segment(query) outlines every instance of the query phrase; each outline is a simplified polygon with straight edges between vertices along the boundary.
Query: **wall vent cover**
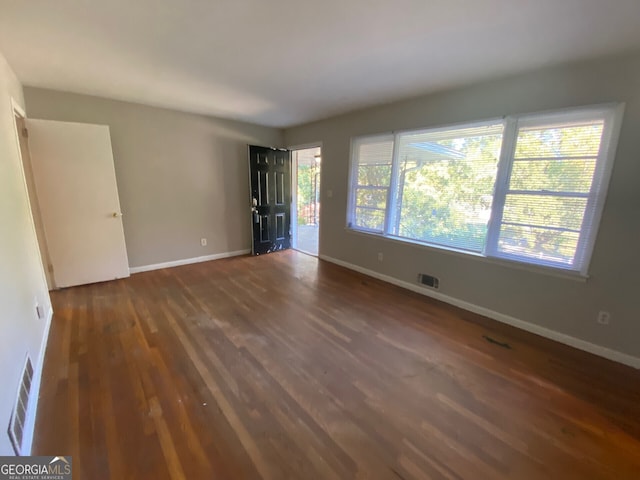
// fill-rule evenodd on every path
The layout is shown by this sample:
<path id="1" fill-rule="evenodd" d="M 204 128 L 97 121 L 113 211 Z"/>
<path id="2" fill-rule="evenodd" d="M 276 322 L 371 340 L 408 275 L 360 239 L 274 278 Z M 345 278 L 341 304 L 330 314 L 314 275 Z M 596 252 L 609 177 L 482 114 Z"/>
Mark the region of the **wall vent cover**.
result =
<path id="1" fill-rule="evenodd" d="M 427 286 L 431 288 L 438 289 L 439 287 L 439 279 L 436 277 L 426 274 L 420 273 L 422 274 L 418 274 L 418 283 Z"/>
<path id="2" fill-rule="evenodd" d="M 10 419 L 8 433 L 12 443 L 16 455 L 21 455 L 22 445 L 24 434 L 24 428 L 26 420 L 29 397 L 34 372 L 31 360 L 27 355 L 16 400 Z"/>

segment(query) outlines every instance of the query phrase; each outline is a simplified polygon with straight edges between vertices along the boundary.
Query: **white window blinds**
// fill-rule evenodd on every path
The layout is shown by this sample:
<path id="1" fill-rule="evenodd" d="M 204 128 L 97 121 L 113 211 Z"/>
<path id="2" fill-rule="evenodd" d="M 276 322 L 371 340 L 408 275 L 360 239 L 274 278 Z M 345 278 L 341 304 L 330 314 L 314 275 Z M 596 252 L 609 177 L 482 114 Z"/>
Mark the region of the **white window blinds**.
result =
<path id="1" fill-rule="evenodd" d="M 494 186 L 501 146 L 503 129 L 502 122 L 485 125 L 475 125 L 461 128 L 432 130 L 398 135 L 397 176 L 395 204 L 391 233 L 397 236 L 481 253 L 484 247 L 488 221 L 490 217 Z"/>
<path id="2" fill-rule="evenodd" d="M 375 137 L 361 138 L 354 142 L 354 156 L 357 160 L 354 164 L 352 174 L 352 216 L 351 227 L 382 233 L 384 229 L 391 176 L 393 149 L 394 147 L 393 136 Z"/>
<path id="3" fill-rule="evenodd" d="M 515 149 L 511 162 L 511 168 L 508 185 L 504 194 L 504 205 L 499 228 L 496 255 L 525 262 L 583 271 L 592 239 L 595 235 L 593 221 L 596 211 L 599 207 L 598 194 L 607 148 L 603 148 L 603 141 L 608 123 L 607 111 L 561 115 L 559 119 L 546 115 L 523 118 L 517 122 Z"/>

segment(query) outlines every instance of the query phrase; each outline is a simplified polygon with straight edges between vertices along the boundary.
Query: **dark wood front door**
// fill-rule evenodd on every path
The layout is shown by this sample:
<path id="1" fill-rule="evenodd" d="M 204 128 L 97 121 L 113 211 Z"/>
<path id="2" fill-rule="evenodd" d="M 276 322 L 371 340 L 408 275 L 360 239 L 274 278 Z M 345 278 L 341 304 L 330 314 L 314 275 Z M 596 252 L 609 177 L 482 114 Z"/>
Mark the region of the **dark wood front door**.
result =
<path id="1" fill-rule="evenodd" d="M 253 227 L 253 236 L 252 255 L 258 255 L 290 248 L 291 244 L 290 226 L 291 220 L 291 162 L 290 151 L 256 146 L 249 146 L 249 159 L 251 186 L 251 219 Z"/>

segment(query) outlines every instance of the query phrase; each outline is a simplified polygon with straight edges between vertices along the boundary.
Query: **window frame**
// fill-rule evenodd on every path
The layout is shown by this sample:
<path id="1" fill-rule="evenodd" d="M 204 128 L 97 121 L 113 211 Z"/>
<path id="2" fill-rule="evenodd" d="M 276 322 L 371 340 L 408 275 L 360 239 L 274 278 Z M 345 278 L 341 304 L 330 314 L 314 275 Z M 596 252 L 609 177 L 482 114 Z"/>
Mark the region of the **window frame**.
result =
<path id="1" fill-rule="evenodd" d="M 425 246 L 437 250 L 457 253 L 542 272 L 587 278 L 592 256 L 596 241 L 614 162 L 625 104 L 616 102 L 532 113 L 513 115 L 476 121 L 358 136 L 351 139 L 346 230 L 381 237 L 404 243 Z M 395 202 L 398 197 L 398 178 L 399 166 L 398 153 L 401 135 L 479 127 L 503 122 L 502 142 L 494 186 L 490 218 L 488 222 L 484 247 L 480 252 L 394 235 L 391 230 L 395 209 Z M 571 265 L 558 262 L 536 262 L 534 258 L 501 251 L 498 244 L 520 128 L 528 128 L 556 123 L 565 123 L 596 120 L 604 121 L 600 146 L 579 234 L 574 260 Z M 358 145 L 378 139 L 393 140 L 390 178 L 384 215 L 384 231 L 356 227 L 356 192 L 359 162 L 356 156 Z"/>
<path id="2" fill-rule="evenodd" d="M 398 214 L 397 209 L 398 192 L 393 190 L 392 186 L 396 184 L 399 189 L 398 180 L 398 175 L 399 169 L 395 160 L 398 156 L 401 142 L 397 141 L 402 135 L 412 135 L 426 132 L 433 133 L 479 128 L 502 124 L 503 128 L 503 137 L 507 121 L 506 117 L 496 117 L 479 121 L 459 123 L 436 127 L 398 131 L 394 133 L 394 145 L 392 163 L 392 175 L 395 174 L 390 185 L 390 193 L 393 202 L 389 204 L 391 209 L 389 216 L 389 224 L 385 226 L 384 236 L 412 243 L 431 246 L 437 248 L 484 256 L 484 251 L 486 247 L 486 243 L 482 250 L 478 251 L 447 245 L 443 243 L 430 242 L 423 240 L 406 237 L 393 233 L 392 224 L 399 219 L 394 216 Z M 499 157 L 497 168 L 499 168 L 500 160 Z"/>
<path id="3" fill-rule="evenodd" d="M 384 235 L 387 225 L 389 214 L 389 203 L 392 189 L 391 180 L 391 172 L 389 186 L 387 188 L 387 198 L 384 211 L 383 230 L 370 229 L 365 227 L 360 227 L 356 226 L 357 191 L 360 186 L 358 182 L 359 174 L 358 169 L 360 165 L 358 161 L 354 161 L 356 157 L 357 147 L 367 141 L 372 142 L 376 140 L 381 141 L 393 141 L 393 150 L 391 160 L 391 171 L 393 170 L 395 151 L 395 134 L 391 132 L 387 133 L 361 136 L 351 138 L 350 156 L 348 210 L 347 221 L 347 227 L 355 230 L 361 232 L 378 235 Z"/>

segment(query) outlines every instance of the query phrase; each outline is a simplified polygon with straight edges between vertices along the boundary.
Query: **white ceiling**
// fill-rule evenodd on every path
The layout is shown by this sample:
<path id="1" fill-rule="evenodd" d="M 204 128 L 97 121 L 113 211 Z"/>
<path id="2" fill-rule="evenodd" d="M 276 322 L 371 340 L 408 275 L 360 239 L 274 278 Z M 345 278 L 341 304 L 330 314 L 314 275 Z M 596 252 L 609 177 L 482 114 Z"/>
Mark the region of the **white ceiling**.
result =
<path id="1" fill-rule="evenodd" d="M 550 65 L 640 48 L 640 0 L 184 0 L 0 0 L 0 48 L 24 85 L 76 92 L 283 127 L 294 125 L 362 107 Z"/>

